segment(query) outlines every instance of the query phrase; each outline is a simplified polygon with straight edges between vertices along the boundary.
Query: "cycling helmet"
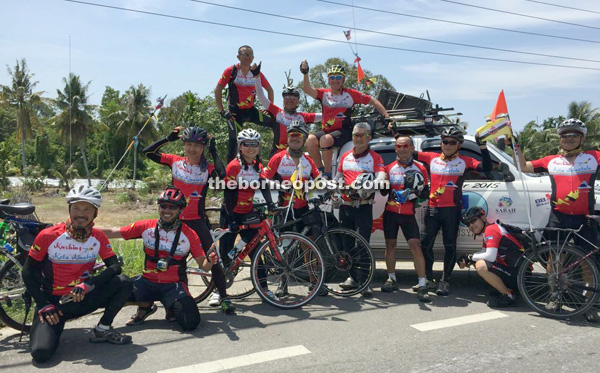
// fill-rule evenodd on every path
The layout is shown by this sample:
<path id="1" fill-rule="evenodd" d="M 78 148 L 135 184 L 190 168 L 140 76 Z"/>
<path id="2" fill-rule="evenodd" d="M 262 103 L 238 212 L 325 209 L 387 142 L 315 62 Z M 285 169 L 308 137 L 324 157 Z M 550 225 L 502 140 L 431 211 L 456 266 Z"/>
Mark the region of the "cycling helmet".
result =
<path id="1" fill-rule="evenodd" d="M 255 141 L 259 143 L 260 143 L 261 139 L 261 137 L 260 133 L 253 129 L 249 128 L 247 128 L 238 133 L 237 140 L 238 145 L 239 147 L 241 143 L 245 141 Z"/>
<path id="2" fill-rule="evenodd" d="M 82 201 L 87 202 L 93 205 L 94 207 L 99 208 L 102 202 L 102 197 L 99 191 L 92 187 L 88 187 L 84 185 L 78 185 L 69 191 L 66 197 L 66 201 L 69 205 L 78 202 Z"/>
<path id="3" fill-rule="evenodd" d="M 289 96 L 294 96 L 298 98 L 300 97 L 300 93 L 297 88 L 291 87 L 287 87 L 283 89 L 282 93 L 282 97 Z"/>
<path id="4" fill-rule="evenodd" d="M 189 142 L 198 143 L 203 145 L 208 143 L 208 133 L 203 129 L 199 127 L 189 127 L 184 130 L 181 138 L 183 142 Z"/>
<path id="5" fill-rule="evenodd" d="M 454 127 L 449 127 L 444 129 L 440 135 L 442 139 L 446 137 L 450 137 L 456 139 L 461 145 L 464 141 L 464 133 L 461 129 Z"/>
<path id="6" fill-rule="evenodd" d="M 294 120 L 288 125 L 287 132 L 288 134 L 292 132 L 297 132 L 301 133 L 305 136 L 308 136 L 309 132 L 308 126 L 304 123 L 300 121 L 296 120 Z"/>
<path id="7" fill-rule="evenodd" d="M 416 170 L 408 170 L 404 176 L 404 185 L 405 189 L 409 189 L 413 193 L 417 195 L 421 193 L 425 186 L 425 179 L 422 173 Z"/>
<path id="8" fill-rule="evenodd" d="M 466 225 L 467 227 L 471 223 L 476 219 L 482 219 L 482 221 L 485 216 L 485 212 L 484 209 L 478 206 L 475 206 L 465 211 L 462 215 L 461 219 L 462 223 Z"/>
<path id="9" fill-rule="evenodd" d="M 187 202 L 186 198 L 181 190 L 176 187 L 172 186 L 168 186 L 160 195 L 157 200 L 157 204 L 164 203 L 168 203 L 176 205 L 182 209 L 187 206 Z"/>
<path id="10" fill-rule="evenodd" d="M 345 77 L 346 75 L 345 69 L 343 66 L 339 65 L 333 65 L 328 69 L 327 73 L 328 77 L 330 75 L 341 75 Z"/>
<path id="11" fill-rule="evenodd" d="M 563 133 L 570 131 L 575 131 L 581 133 L 585 137 L 587 133 L 587 128 L 584 122 L 578 119 L 571 118 L 564 121 L 557 126 L 558 134 L 560 135 Z"/>

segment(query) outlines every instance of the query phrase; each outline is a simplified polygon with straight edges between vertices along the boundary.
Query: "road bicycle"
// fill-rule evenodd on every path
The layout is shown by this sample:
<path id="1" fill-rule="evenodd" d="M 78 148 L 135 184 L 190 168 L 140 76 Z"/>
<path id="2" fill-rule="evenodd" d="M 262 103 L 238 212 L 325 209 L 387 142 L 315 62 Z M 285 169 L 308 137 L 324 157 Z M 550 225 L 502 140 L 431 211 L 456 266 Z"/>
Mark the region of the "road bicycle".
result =
<path id="1" fill-rule="evenodd" d="M 300 307 L 310 302 L 317 294 L 323 283 L 325 270 L 323 258 L 315 243 L 307 237 L 291 232 L 281 233 L 272 230 L 272 221 L 260 208 L 266 204 L 255 204 L 253 212 L 242 223 L 238 229 L 258 229 L 257 233 L 246 245 L 233 255 L 232 260 L 224 266 L 228 296 L 233 299 L 241 299 L 249 296 L 255 292 L 267 303 L 282 309 L 291 309 Z M 187 262 L 188 289 L 197 303 L 201 302 L 209 296 L 214 289 L 215 285 L 210 272 L 202 271 L 191 257 Z M 207 255 L 213 250 L 218 250 L 219 239 L 228 234 L 234 234 L 230 230 L 218 228 L 210 231 L 214 244 L 206 251 Z M 220 211 L 220 208 L 207 208 L 206 211 Z M 255 251 L 256 251 L 251 261 L 249 255 Z"/>

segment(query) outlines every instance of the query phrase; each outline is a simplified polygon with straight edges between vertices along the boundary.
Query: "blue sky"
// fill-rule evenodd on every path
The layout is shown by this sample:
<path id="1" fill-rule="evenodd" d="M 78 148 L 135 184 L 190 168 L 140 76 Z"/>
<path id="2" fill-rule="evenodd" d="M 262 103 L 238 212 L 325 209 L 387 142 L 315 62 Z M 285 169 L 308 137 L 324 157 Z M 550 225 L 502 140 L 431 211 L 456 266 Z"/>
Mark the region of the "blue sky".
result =
<path id="1" fill-rule="evenodd" d="M 247 43 L 254 48 L 256 62 L 263 61 L 263 71 L 278 92 L 285 82 L 284 72 L 291 69 L 295 83 L 302 79 L 297 65 L 305 58 L 313 65 L 324 62 L 328 57 L 339 57 L 351 62 L 354 58 L 347 44 L 292 37 L 127 12 L 56 0 L 25 0 L 4 2 L 0 19 L 3 29 L 0 39 L 0 64 L 13 67 L 16 59 L 25 58 L 46 96 L 54 98 L 69 70 L 69 35 L 71 39 L 71 70 L 85 81 L 91 81 L 91 103 L 99 103 L 106 85 L 123 91 L 132 85 L 143 83 L 151 88 L 153 97 L 166 94 L 172 99 L 188 89 L 202 96 L 210 95 L 224 69 L 236 61 L 237 47 Z M 515 30 L 589 40 L 593 43 L 496 31 L 437 22 L 366 10 L 352 8 L 313 0 L 293 1 L 211 1 L 220 4 L 343 26 L 334 27 L 278 18 L 184 0 L 88 0 L 90 2 L 208 21 L 344 41 L 342 29 L 355 28 L 445 41 L 599 61 L 587 62 L 518 54 L 448 45 L 353 30 L 353 39 L 361 43 L 454 54 L 593 68 L 600 69 L 600 5 L 597 0 L 568 1 L 564 0 L 544 0 L 548 2 L 590 10 L 597 13 L 565 9 L 523 0 L 488 1 L 456 0 L 461 2 L 598 28 L 587 28 L 498 13 L 437 0 L 412 0 L 392 1 L 372 0 L 354 1 L 355 5 L 389 11 Z M 399 92 L 418 96 L 428 90 L 434 102 L 446 107 L 451 106 L 463 113 L 471 134 L 484 123 L 484 116 L 490 114 L 500 90 L 504 89 L 513 126 L 519 130 L 528 121 L 566 114 L 568 102 L 586 100 L 600 107 L 600 70 L 587 70 L 487 61 L 376 48 L 358 45 L 363 68 L 387 77 Z M 8 75 L 2 70 L 0 84 L 9 84 Z M 351 5 L 352 0 L 332 0 Z M 276 94 L 276 103 L 281 104 L 280 96 Z"/>

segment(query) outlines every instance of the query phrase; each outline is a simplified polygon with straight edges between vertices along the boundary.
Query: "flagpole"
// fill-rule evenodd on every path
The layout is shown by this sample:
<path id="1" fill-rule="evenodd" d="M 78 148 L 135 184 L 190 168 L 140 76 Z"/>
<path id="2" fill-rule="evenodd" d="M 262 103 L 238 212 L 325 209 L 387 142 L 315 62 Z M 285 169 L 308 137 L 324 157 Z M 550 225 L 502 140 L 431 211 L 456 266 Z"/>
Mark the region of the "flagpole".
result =
<path id="1" fill-rule="evenodd" d="M 519 159 L 520 148 L 518 144 L 514 140 L 514 134 L 512 134 L 512 126 L 511 128 L 511 134 L 510 141 L 513 146 L 513 150 L 515 154 L 516 165 L 519 172 L 519 176 L 520 176 L 523 189 L 527 198 L 525 202 L 526 206 L 528 220 L 529 226 L 529 231 L 531 232 L 533 231 L 533 227 L 531 215 L 531 208 L 530 201 L 531 199 L 529 191 L 524 179 L 524 176 Z M 510 122 L 508 114 L 507 116 Z"/>

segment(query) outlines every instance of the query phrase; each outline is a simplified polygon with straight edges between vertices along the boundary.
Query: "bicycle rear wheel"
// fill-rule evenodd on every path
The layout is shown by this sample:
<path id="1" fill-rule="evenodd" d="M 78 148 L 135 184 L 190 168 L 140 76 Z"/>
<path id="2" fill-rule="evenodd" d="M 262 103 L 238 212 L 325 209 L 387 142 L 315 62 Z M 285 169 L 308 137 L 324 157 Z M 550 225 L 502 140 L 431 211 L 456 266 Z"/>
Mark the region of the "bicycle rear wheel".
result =
<path id="1" fill-rule="evenodd" d="M 14 329 L 29 333 L 35 316 L 35 302 L 28 292 L 22 279 L 22 269 L 9 259 L 0 269 L 0 320 L 6 325 Z M 26 309 L 28 309 L 27 317 L 25 320 Z"/>
<path id="2" fill-rule="evenodd" d="M 280 262 L 270 248 L 269 241 L 265 241 L 260 247 L 252 263 L 252 281 L 260 297 L 266 302 L 278 308 L 287 309 L 299 308 L 312 300 L 317 294 L 323 283 L 325 270 L 322 255 L 314 243 L 307 237 L 291 232 L 281 234 L 277 240 L 277 248 L 282 258 Z"/>
<path id="3" fill-rule="evenodd" d="M 368 242 L 361 235 L 354 231 L 346 228 L 338 227 L 329 229 L 322 235 L 318 237 L 315 241 L 324 258 L 325 264 L 325 284 L 327 291 L 335 295 L 344 296 L 350 296 L 358 294 L 366 288 L 370 283 L 372 279 L 375 267 L 375 261 Z M 349 278 L 352 278 L 354 286 L 350 290 L 339 285 Z"/>
<path id="4" fill-rule="evenodd" d="M 537 312 L 544 316 L 557 319 L 566 319 L 583 313 L 595 304 L 599 296 L 600 273 L 593 257 L 584 259 L 586 254 L 578 248 L 570 246 L 565 246 L 561 248 L 546 246 L 537 249 L 537 256 L 532 250 L 525 254 L 518 271 L 518 284 L 520 293 L 528 305 Z"/>

